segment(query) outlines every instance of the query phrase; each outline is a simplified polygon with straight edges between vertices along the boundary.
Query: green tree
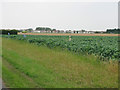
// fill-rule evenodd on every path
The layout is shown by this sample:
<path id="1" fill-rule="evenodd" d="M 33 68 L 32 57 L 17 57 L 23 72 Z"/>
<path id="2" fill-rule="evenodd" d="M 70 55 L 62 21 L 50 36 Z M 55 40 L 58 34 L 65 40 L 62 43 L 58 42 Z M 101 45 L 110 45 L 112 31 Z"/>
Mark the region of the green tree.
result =
<path id="1" fill-rule="evenodd" d="M 30 28 L 26 30 L 29 32 L 32 32 L 33 30 L 34 29 Z"/>

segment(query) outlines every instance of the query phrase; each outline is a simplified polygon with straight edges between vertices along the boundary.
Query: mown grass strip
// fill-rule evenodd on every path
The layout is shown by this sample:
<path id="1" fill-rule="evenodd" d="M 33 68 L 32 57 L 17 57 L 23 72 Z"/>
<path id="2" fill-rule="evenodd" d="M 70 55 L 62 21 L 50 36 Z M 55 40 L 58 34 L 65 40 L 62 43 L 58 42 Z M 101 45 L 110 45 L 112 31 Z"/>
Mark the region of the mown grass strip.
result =
<path id="1" fill-rule="evenodd" d="M 11 65 L 3 58 L 3 64 L 2 68 L 3 72 L 2 71 L 3 76 L 4 77 L 2 77 L 7 87 L 14 88 L 19 88 L 17 87 L 21 88 L 36 87 L 37 89 L 38 85 L 36 83 L 31 80 L 31 78 L 30 78 L 23 73 L 18 71 L 18 70 Z"/>
<path id="2" fill-rule="evenodd" d="M 70 83 L 69 84 L 65 83 L 62 83 L 62 81 L 57 79 L 57 74 L 60 79 L 60 76 L 56 73 L 51 70 L 52 69 L 47 68 L 43 65 L 39 63 L 39 65 L 37 62 L 33 62 L 36 60 L 34 60 L 20 56 L 15 52 L 14 51 L 10 51 L 6 50 L 8 51 L 3 50 L 3 58 L 5 58 L 5 60 L 6 60 L 11 64 L 15 67 L 13 68 L 15 68 L 26 75 L 32 79 L 38 84 L 43 87 L 58 87 L 62 86 L 69 87 Z"/>
<path id="3" fill-rule="evenodd" d="M 58 88 L 73 87 L 88 88 L 92 87 L 96 88 L 97 87 L 118 87 L 118 74 L 117 69 L 118 71 L 117 64 L 116 64 L 100 63 L 96 61 L 96 57 L 92 56 L 88 55 L 90 56 L 75 55 L 72 53 L 65 51 L 53 49 L 53 50 L 46 47 L 39 47 L 35 45 L 30 44 L 23 42 L 15 40 L 7 39 L 3 39 L 3 58 L 8 62 L 15 68 L 21 72 L 25 74 L 29 77 L 36 83 L 41 86 L 45 88 L 49 87 L 55 88 L 60 87 Z M 10 82 L 5 81 L 8 83 Z"/>

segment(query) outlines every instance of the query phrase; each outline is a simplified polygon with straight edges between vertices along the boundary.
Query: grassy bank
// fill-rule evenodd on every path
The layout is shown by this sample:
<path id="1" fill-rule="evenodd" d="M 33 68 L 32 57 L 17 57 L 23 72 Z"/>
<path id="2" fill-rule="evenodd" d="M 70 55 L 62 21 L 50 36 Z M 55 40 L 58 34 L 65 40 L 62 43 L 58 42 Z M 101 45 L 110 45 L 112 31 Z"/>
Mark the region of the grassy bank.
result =
<path id="1" fill-rule="evenodd" d="M 96 88 L 107 87 L 109 88 L 114 87 L 118 88 L 118 67 L 116 63 L 115 64 L 111 63 L 110 64 L 106 62 L 99 62 L 96 57 L 95 57 L 91 55 L 83 56 L 85 55 L 76 55 L 70 52 L 61 50 L 59 49 L 50 49 L 46 47 L 42 46 L 38 47 L 38 46 L 21 41 L 14 40 L 3 38 L 2 47 L 2 57 L 3 59 L 2 76 L 6 86 L 11 87 L 20 88 L 18 87 L 29 88 L 37 87 L 46 88 L 77 88 Z"/>

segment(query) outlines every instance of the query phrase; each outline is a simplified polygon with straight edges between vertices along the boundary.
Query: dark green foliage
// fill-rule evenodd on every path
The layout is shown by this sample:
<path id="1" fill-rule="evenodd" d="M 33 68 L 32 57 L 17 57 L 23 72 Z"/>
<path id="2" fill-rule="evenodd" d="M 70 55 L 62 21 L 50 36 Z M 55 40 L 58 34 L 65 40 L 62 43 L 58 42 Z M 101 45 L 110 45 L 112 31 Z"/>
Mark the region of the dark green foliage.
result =
<path id="1" fill-rule="evenodd" d="M 14 38 L 12 39 L 22 40 L 26 41 L 30 43 L 34 43 L 38 45 L 44 45 L 50 48 L 60 47 L 60 48 L 69 50 L 70 51 L 77 53 L 88 54 L 93 54 L 99 57 L 100 57 L 101 60 L 111 60 L 109 59 L 115 60 L 120 58 L 120 50 L 118 48 L 118 37 L 114 36 L 116 37 L 109 36 L 105 37 L 107 36 L 73 36 L 71 37 L 72 39 L 73 40 L 69 41 L 69 37 L 67 36 L 39 36 L 31 35 L 27 35 L 27 37 L 25 38 L 21 35 L 17 35 L 19 36 L 3 36 L 5 37 Z"/>
<path id="2" fill-rule="evenodd" d="M 7 30 L 0 30 L 0 34 L 6 34 L 7 35 L 9 31 Z"/>
<path id="3" fill-rule="evenodd" d="M 19 31 L 15 30 L 10 30 L 10 32 L 9 33 L 13 35 L 17 35 L 17 32 Z"/>
<path id="4" fill-rule="evenodd" d="M 34 29 L 31 28 L 27 29 L 26 33 L 28 31 L 29 32 L 33 32 L 33 30 Z"/>
<path id="5" fill-rule="evenodd" d="M 17 35 L 18 31 L 19 30 L 0 30 L 0 34 L 7 35 L 8 35 L 9 32 L 10 34 L 11 35 Z"/>
<path id="6" fill-rule="evenodd" d="M 120 34 L 120 29 L 107 29 L 106 33 L 111 33 Z"/>
<path id="7" fill-rule="evenodd" d="M 102 33 L 98 31 L 97 31 L 94 33 Z"/>
<path id="8" fill-rule="evenodd" d="M 37 27 L 36 30 L 41 31 L 45 31 L 43 30 L 47 31 L 52 29 L 51 28 L 45 27 Z"/>

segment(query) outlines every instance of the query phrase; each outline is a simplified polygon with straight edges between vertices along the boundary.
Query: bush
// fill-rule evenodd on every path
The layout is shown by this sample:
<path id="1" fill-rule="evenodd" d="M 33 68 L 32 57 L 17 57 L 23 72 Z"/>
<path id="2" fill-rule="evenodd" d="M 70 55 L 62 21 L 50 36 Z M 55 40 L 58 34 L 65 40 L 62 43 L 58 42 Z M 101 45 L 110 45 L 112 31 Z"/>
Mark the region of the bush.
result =
<path id="1" fill-rule="evenodd" d="M 22 31 L 22 33 L 27 33 L 27 31 Z"/>
<path id="2" fill-rule="evenodd" d="M 9 32 L 11 35 L 17 35 L 18 31 L 19 30 L 6 30 L 2 29 L 4 30 L 0 30 L 0 34 L 7 35 L 8 35 Z"/>
<path id="3" fill-rule="evenodd" d="M 109 33 L 120 34 L 120 29 L 118 28 L 119 29 L 114 28 L 116 29 L 107 29 L 106 33 Z"/>
<path id="4" fill-rule="evenodd" d="M 17 35 L 18 31 L 16 30 L 11 30 L 9 33 L 13 35 L 13 34 L 16 35 Z"/>

